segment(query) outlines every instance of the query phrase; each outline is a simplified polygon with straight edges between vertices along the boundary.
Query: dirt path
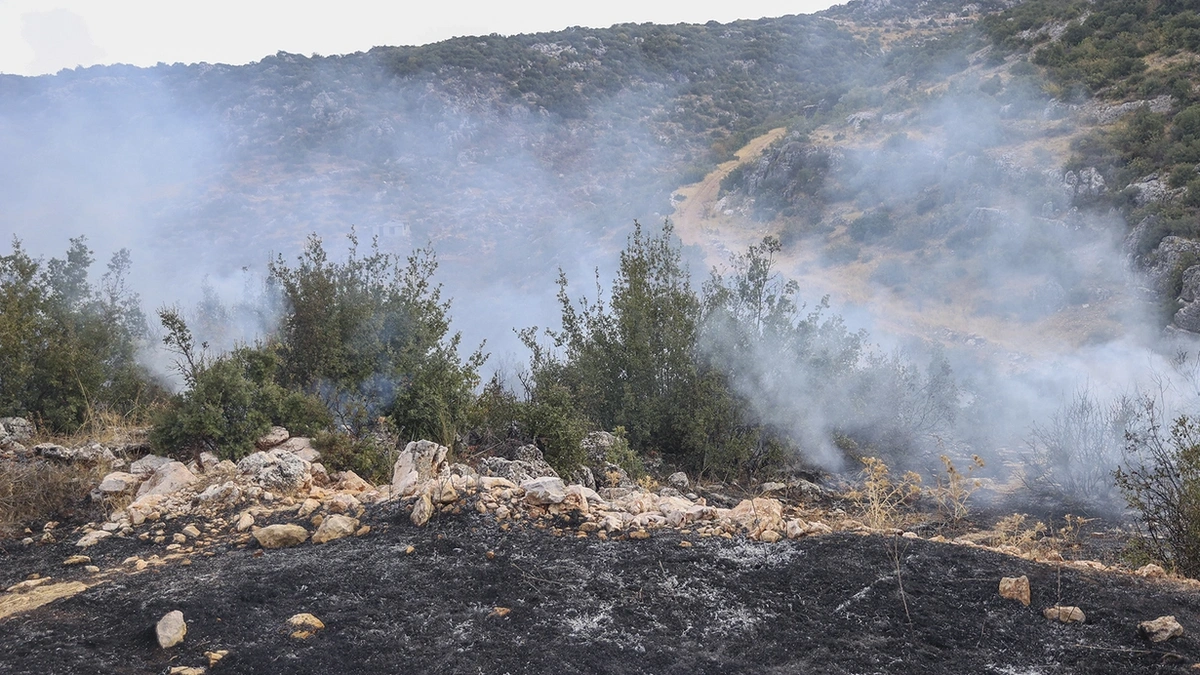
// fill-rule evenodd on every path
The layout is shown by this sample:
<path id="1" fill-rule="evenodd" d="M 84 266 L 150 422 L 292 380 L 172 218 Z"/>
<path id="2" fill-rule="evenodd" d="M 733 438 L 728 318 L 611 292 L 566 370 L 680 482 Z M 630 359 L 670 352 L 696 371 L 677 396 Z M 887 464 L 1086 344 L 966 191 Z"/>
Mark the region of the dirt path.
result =
<path id="1" fill-rule="evenodd" d="M 711 245 L 716 241 L 712 235 L 717 234 L 717 227 L 726 221 L 718 215 L 714 216 L 712 209 L 718 199 L 721 181 L 738 166 L 758 159 L 767 147 L 786 133 L 786 128 L 779 127 L 753 139 L 736 153 L 736 159 L 722 163 L 699 182 L 679 188 L 675 194 L 683 198 L 677 205 L 671 218 L 681 239 L 685 244 L 703 246 L 709 258 L 719 257 L 719 247 Z"/>

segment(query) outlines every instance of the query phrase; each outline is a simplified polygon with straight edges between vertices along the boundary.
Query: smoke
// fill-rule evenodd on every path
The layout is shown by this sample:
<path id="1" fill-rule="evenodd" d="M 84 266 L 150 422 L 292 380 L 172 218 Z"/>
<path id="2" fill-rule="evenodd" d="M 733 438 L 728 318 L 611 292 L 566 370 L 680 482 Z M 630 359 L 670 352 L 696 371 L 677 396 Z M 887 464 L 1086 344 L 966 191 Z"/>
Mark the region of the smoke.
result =
<path id="1" fill-rule="evenodd" d="M 653 80 L 658 64 L 642 53 L 622 86 L 586 93 L 581 83 L 537 94 L 512 91 L 508 80 L 470 66 L 511 48 L 515 59 L 572 72 L 598 68 L 608 46 L 583 32 L 521 39 L 467 38 L 446 45 L 438 67 L 413 65 L 417 52 L 385 49 L 339 57 L 311 58 L 281 53 L 241 67 L 205 64 L 86 68 L 38 78 L 0 76 L 0 226 L 37 254 L 59 255 L 70 236 L 84 233 L 101 260 L 123 246 L 134 252 L 133 282 L 150 308 L 175 303 L 194 308 L 198 335 L 219 350 L 264 333 L 273 317 L 260 275 L 274 254 L 291 259 L 314 231 L 336 253 L 352 224 L 360 238 L 400 254 L 430 242 L 442 261 L 439 276 L 468 350 L 484 340 L 502 371 L 527 358 L 512 329 L 557 323 L 554 279 L 560 267 L 571 279 L 608 278 L 632 220 L 653 223 L 670 213 L 669 195 L 690 166 L 711 160 L 715 140 L 696 129 L 737 119 L 740 110 L 705 106 L 704 73 L 681 70 Z M 761 64 L 813 78 L 814 101 L 796 95 L 771 109 L 778 119 L 793 117 L 792 133 L 750 167 L 722 200 L 721 210 L 781 233 L 787 245 L 775 269 L 800 283 L 800 298 L 813 306 L 828 293 L 834 305 L 812 324 L 803 350 L 781 360 L 778 344 L 763 340 L 750 347 L 716 331 L 705 345 L 761 419 L 793 436 L 811 462 L 844 471 L 847 452 L 886 454 L 902 465 L 930 468 L 940 453 L 984 455 L 998 478 L 1019 459 L 1032 430 L 1047 423 L 1083 388 L 1101 402 L 1159 387 L 1180 410 L 1196 399 L 1176 370 L 1174 354 L 1195 345 L 1165 343 L 1122 248 L 1126 225 L 1116 213 L 1096 213 L 1076 206 L 1108 189 L 1089 167 L 1064 168 L 1070 142 L 1089 128 L 1081 113 L 1051 103 L 1015 62 L 995 63 L 973 45 L 945 51 L 922 74 L 848 50 L 829 73 L 811 64 L 814 53 L 847 49 L 824 21 L 800 54 L 766 53 L 747 23 L 713 32 L 711 38 L 754 43 L 739 67 L 758 78 Z M 717 244 L 739 248 L 747 238 L 724 224 Z M 839 370 L 829 365 L 857 339 L 854 359 Z"/>

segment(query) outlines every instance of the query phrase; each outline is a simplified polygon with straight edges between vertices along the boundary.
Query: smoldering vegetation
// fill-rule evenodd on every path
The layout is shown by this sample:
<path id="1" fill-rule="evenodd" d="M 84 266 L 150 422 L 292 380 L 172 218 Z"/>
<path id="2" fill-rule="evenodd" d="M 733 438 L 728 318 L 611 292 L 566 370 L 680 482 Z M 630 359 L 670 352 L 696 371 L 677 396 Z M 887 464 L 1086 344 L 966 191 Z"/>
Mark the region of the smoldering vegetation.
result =
<path id="1" fill-rule="evenodd" d="M 681 467 L 712 477 L 763 476 L 782 469 L 854 473 L 867 456 L 930 474 L 981 457 L 999 495 L 1096 513 L 1123 509 L 1109 477 L 1131 450 L 1125 436 L 1136 425 L 1189 413 L 1196 399 L 1185 334 L 1163 342 L 1152 303 L 1140 298 L 1124 238 L 1135 213 L 1112 201 L 1122 188 L 1105 166 L 1083 164 L 1069 143 L 1089 134 L 1097 109 L 1054 100 L 1044 73 L 985 31 L 948 29 L 962 22 L 952 7 L 902 10 L 924 21 L 914 33 L 885 46 L 878 31 L 813 16 L 695 26 L 627 26 L 505 38 L 492 36 L 328 58 L 278 54 L 248 66 L 97 67 L 41 78 L 0 77 L 0 171 L 4 222 L 36 255 L 3 257 L 7 319 L 4 373 L 52 361 L 44 339 L 103 305 L 104 291 L 87 287 L 83 259 L 74 262 L 78 292 L 65 290 L 55 255 L 64 234 L 85 231 L 101 258 L 128 246 L 137 260 L 114 302 L 164 308 L 157 326 L 129 331 L 120 345 L 141 341 L 140 375 L 148 384 L 173 371 L 175 397 L 98 396 L 111 380 L 75 387 L 65 366 L 54 381 L 82 402 L 55 421 L 7 375 L 5 407 L 65 430 L 105 406 L 154 420 L 162 450 L 181 454 L 208 447 L 234 457 L 269 423 L 311 424 L 348 467 L 368 474 L 387 466 L 386 436 L 432 436 L 458 449 L 489 447 L 511 437 L 537 441 L 551 461 L 569 473 L 588 430 L 621 431 L 642 463 Z M 709 275 L 659 222 L 669 211 L 671 190 L 701 177 L 749 139 L 780 125 L 790 132 L 760 159 L 727 177 L 719 209 L 777 231 Z M 833 284 L 846 269 L 866 277 L 870 312 L 845 311 L 790 277 L 826 274 Z M 108 343 L 79 343 L 79 358 L 111 363 Z M 483 357 L 488 349 L 516 367 L 490 378 Z M 338 243 L 353 224 L 360 248 L 345 255 Z M 950 314 L 934 331 L 915 319 Z"/>

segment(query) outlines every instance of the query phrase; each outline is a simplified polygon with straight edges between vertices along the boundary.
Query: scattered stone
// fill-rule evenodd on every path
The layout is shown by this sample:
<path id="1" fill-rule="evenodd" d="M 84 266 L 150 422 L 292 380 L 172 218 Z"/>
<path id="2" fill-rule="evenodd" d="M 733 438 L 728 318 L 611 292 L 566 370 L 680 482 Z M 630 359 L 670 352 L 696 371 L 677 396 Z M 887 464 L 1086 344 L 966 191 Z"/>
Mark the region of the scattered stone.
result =
<path id="1" fill-rule="evenodd" d="M 353 492 L 363 492 L 372 489 L 373 486 L 354 472 L 349 469 L 340 473 L 334 488 L 340 491 Z"/>
<path id="2" fill-rule="evenodd" d="M 645 540 L 650 538 L 650 534 L 647 530 L 643 529 L 639 529 L 629 533 L 629 538 L 635 540 Z"/>
<path id="3" fill-rule="evenodd" d="M 274 524 L 262 528 L 254 532 L 253 536 L 263 548 L 272 549 L 295 546 L 307 540 L 308 532 L 303 526 L 292 524 Z"/>
<path id="4" fill-rule="evenodd" d="M 71 566 L 91 563 L 91 558 L 88 556 L 76 554 L 65 559 L 62 564 L 65 566 Z"/>
<path id="5" fill-rule="evenodd" d="M 422 494 L 418 499 L 414 505 L 410 519 L 413 524 L 419 527 L 425 525 L 429 520 L 433 513 L 434 509 L 432 502 L 428 494 Z"/>
<path id="6" fill-rule="evenodd" d="M 249 511 L 241 512 L 235 527 L 236 531 L 240 532 L 244 532 L 250 529 L 255 524 L 255 520 Z"/>
<path id="7" fill-rule="evenodd" d="M 95 574 L 100 572 L 100 568 L 95 565 L 85 565 L 84 568 L 85 571 L 91 574 Z"/>
<path id="8" fill-rule="evenodd" d="M 183 641 L 187 631 L 187 626 L 181 611 L 175 610 L 163 616 L 156 625 L 156 633 L 159 645 L 165 649 L 178 645 Z"/>
<path id="9" fill-rule="evenodd" d="M 204 675 L 207 673 L 207 669 L 203 667 L 181 666 L 173 666 L 169 671 L 169 675 Z"/>
<path id="10" fill-rule="evenodd" d="M 187 542 L 187 536 L 182 533 L 176 533 L 172 535 L 172 540 L 174 544 L 183 544 Z"/>
<path id="11" fill-rule="evenodd" d="M 764 530 L 759 536 L 759 540 L 768 543 L 775 543 L 781 540 L 782 536 L 778 531 L 772 530 Z"/>
<path id="12" fill-rule="evenodd" d="M 296 629 L 290 636 L 297 639 L 306 639 L 311 637 L 321 630 L 325 628 L 325 624 L 318 618 L 310 613 L 300 613 L 294 615 L 288 619 L 288 625 Z"/>
<path id="13" fill-rule="evenodd" d="M 268 450 L 288 440 L 290 434 L 286 428 L 278 426 L 273 426 L 268 432 L 255 441 L 255 447 L 261 450 Z"/>
<path id="14" fill-rule="evenodd" d="M 112 532 L 101 530 L 96 530 L 87 533 L 76 542 L 76 546 L 82 548 L 87 548 L 94 545 L 107 538 L 113 536 Z"/>
<path id="15" fill-rule="evenodd" d="M 1144 621 L 1138 624 L 1138 632 L 1141 637 L 1155 643 L 1163 642 L 1172 638 L 1181 636 L 1185 633 L 1182 626 L 1173 615 L 1166 615 L 1150 621 Z"/>
<path id="16" fill-rule="evenodd" d="M 215 667 L 219 661 L 229 654 L 229 650 L 217 650 L 215 651 L 209 651 L 204 654 L 209 662 L 209 667 Z"/>
<path id="17" fill-rule="evenodd" d="M 321 502 L 316 499 L 309 498 L 305 500 L 297 511 L 297 516 L 301 518 L 306 518 L 314 513 L 321 506 Z"/>
<path id="18" fill-rule="evenodd" d="M 352 495 L 348 494 L 337 494 L 327 502 L 326 506 L 331 513 L 355 513 L 362 509 L 362 505 L 360 501 Z M 456 495 L 453 499 L 447 500 L 443 499 L 440 501 L 454 501 L 457 497 Z"/>
<path id="19" fill-rule="evenodd" d="M 1029 580 L 1027 576 L 1023 575 L 1019 577 L 1005 577 L 1000 580 L 999 589 L 999 593 L 1002 598 L 1020 601 L 1023 605 L 1028 607 L 1031 602 L 1031 590 Z"/>
<path id="20" fill-rule="evenodd" d="M 511 613 L 511 608 L 497 606 L 488 614 L 488 618 L 503 618 Z"/>
<path id="21" fill-rule="evenodd" d="M 1043 609 L 1043 614 L 1045 618 L 1052 621 L 1056 620 L 1066 624 L 1075 623 L 1083 623 L 1086 619 L 1085 614 L 1080 608 L 1073 606 L 1054 606 Z"/>
<path id="22" fill-rule="evenodd" d="M 323 519 L 317 530 L 312 537 L 313 544 L 321 544 L 354 534 L 359 525 L 359 521 L 349 516 L 334 514 Z"/>
<path id="23" fill-rule="evenodd" d="M 198 538 L 201 534 L 200 530 L 193 524 L 189 524 L 182 529 L 183 534 L 190 538 Z"/>

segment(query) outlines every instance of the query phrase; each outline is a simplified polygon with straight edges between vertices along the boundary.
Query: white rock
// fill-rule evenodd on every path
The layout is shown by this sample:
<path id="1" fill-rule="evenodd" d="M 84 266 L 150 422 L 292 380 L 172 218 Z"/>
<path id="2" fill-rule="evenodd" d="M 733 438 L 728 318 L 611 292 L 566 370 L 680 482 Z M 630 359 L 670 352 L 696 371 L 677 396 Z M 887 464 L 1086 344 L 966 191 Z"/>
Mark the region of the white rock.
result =
<path id="1" fill-rule="evenodd" d="M 169 461 L 156 468 L 150 476 L 139 488 L 137 494 L 138 498 L 148 495 L 161 495 L 170 494 L 190 485 L 196 480 L 196 476 L 183 464 L 177 461 Z"/>
<path id="2" fill-rule="evenodd" d="M 263 548 L 273 549 L 294 546 L 304 542 L 308 537 L 308 532 L 304 527 L 293 524 L 276 524 L 264 527 L 254 532 L 253 536 Z"/>
<path id="3" fill-rule="evenodd" d="M 410 442 L 397 458 L 393 468 L 393 494 L 401 497 L 410 494 L 415 486 L 437 476 L 444 463 L 448 449 L 431 441 L 421 440 Z"/>
<path id="4" fill-rule="evenodd" d="M 197 500 L 203 503 L 213 502 L 224 503 L 234 503 L 243 496 L 241 491 L 232 481 L 228 481 L 222 484 L 215 484 L 210 486 L 197 496 Z"/>
<path id="5" fill-rule="evenodd" d="M 99 530 L 86 533 L 81 539 L 77 541 L 76 546 L 82 548 L 86 548 L 92 546 L 105 539 L 113 536 L 113 533 L 109 531 Z"/>
<path id="6" fill-rule="evenodd" d="M 311 438 L 303 437 L 291 437 L 276 447 L 278 449 L 290 452 L 310 463 L 318 461 L 320 457 L 320 452 L 313 447 Z"/>
<path id="7" fill-rule="evenodd" d="M 343 515 L 333 514 L 324 518 L 312 538 L 313 544 L 322 544 L 333 540 L 352 535 L 358 529 L 359 521 L 355 518 Z"/>
<path id="8" fill-rule="evenodd" d="M 156 633 L 159 645 L 165 649 L 179 644 L 183 641 L 187 631 L 187 626 L 181 611 L 175 610 L 164 615 L 156 625 Z"/>
<path id="9" fill-rule="evenodd" d="M 566 498 L 565 487 L 561 478 L 546 476 L 527 480 L 521 483 L 521 488 L 525 490 L 525 499 L 528 503 L 537 505 L 556 504 L 561 502 Z"/>
<path id="10" fill-rule="evenodd" d="M 1174 616 L 1169 615 L 1159 617 L 1151 621 L 1140 622 L 1138 629 L 1139 635 L 1152 642 L 1159 643 L 1184 634 L 1184 629 Z"/>
<path id="11" fill-rule="evenodd" d="M 141 481 L 141 477 L 135 474 L 117 471 L 107 474 L 102 480 L 96 490 L 104 496 L 114 496 L 134 492 Z"/>
<path id="12" fill-rule="evenodd" d="M 289 439 L 289 433 L 287 429 L 279 426 L 273 426 L 267 433 L 255 441 L 255 446 L 261 450 L 266 450 L 274 447 Z"/>
<path id="13" fill-rule="evenodd" d="M 147 455 L 135 461 L 130 466 L 130 473 L 141 475 L 147 475 L 152 473 L 159 467 L 172 461 L 168 458 L 162 457 L 155 455 Z"/>

